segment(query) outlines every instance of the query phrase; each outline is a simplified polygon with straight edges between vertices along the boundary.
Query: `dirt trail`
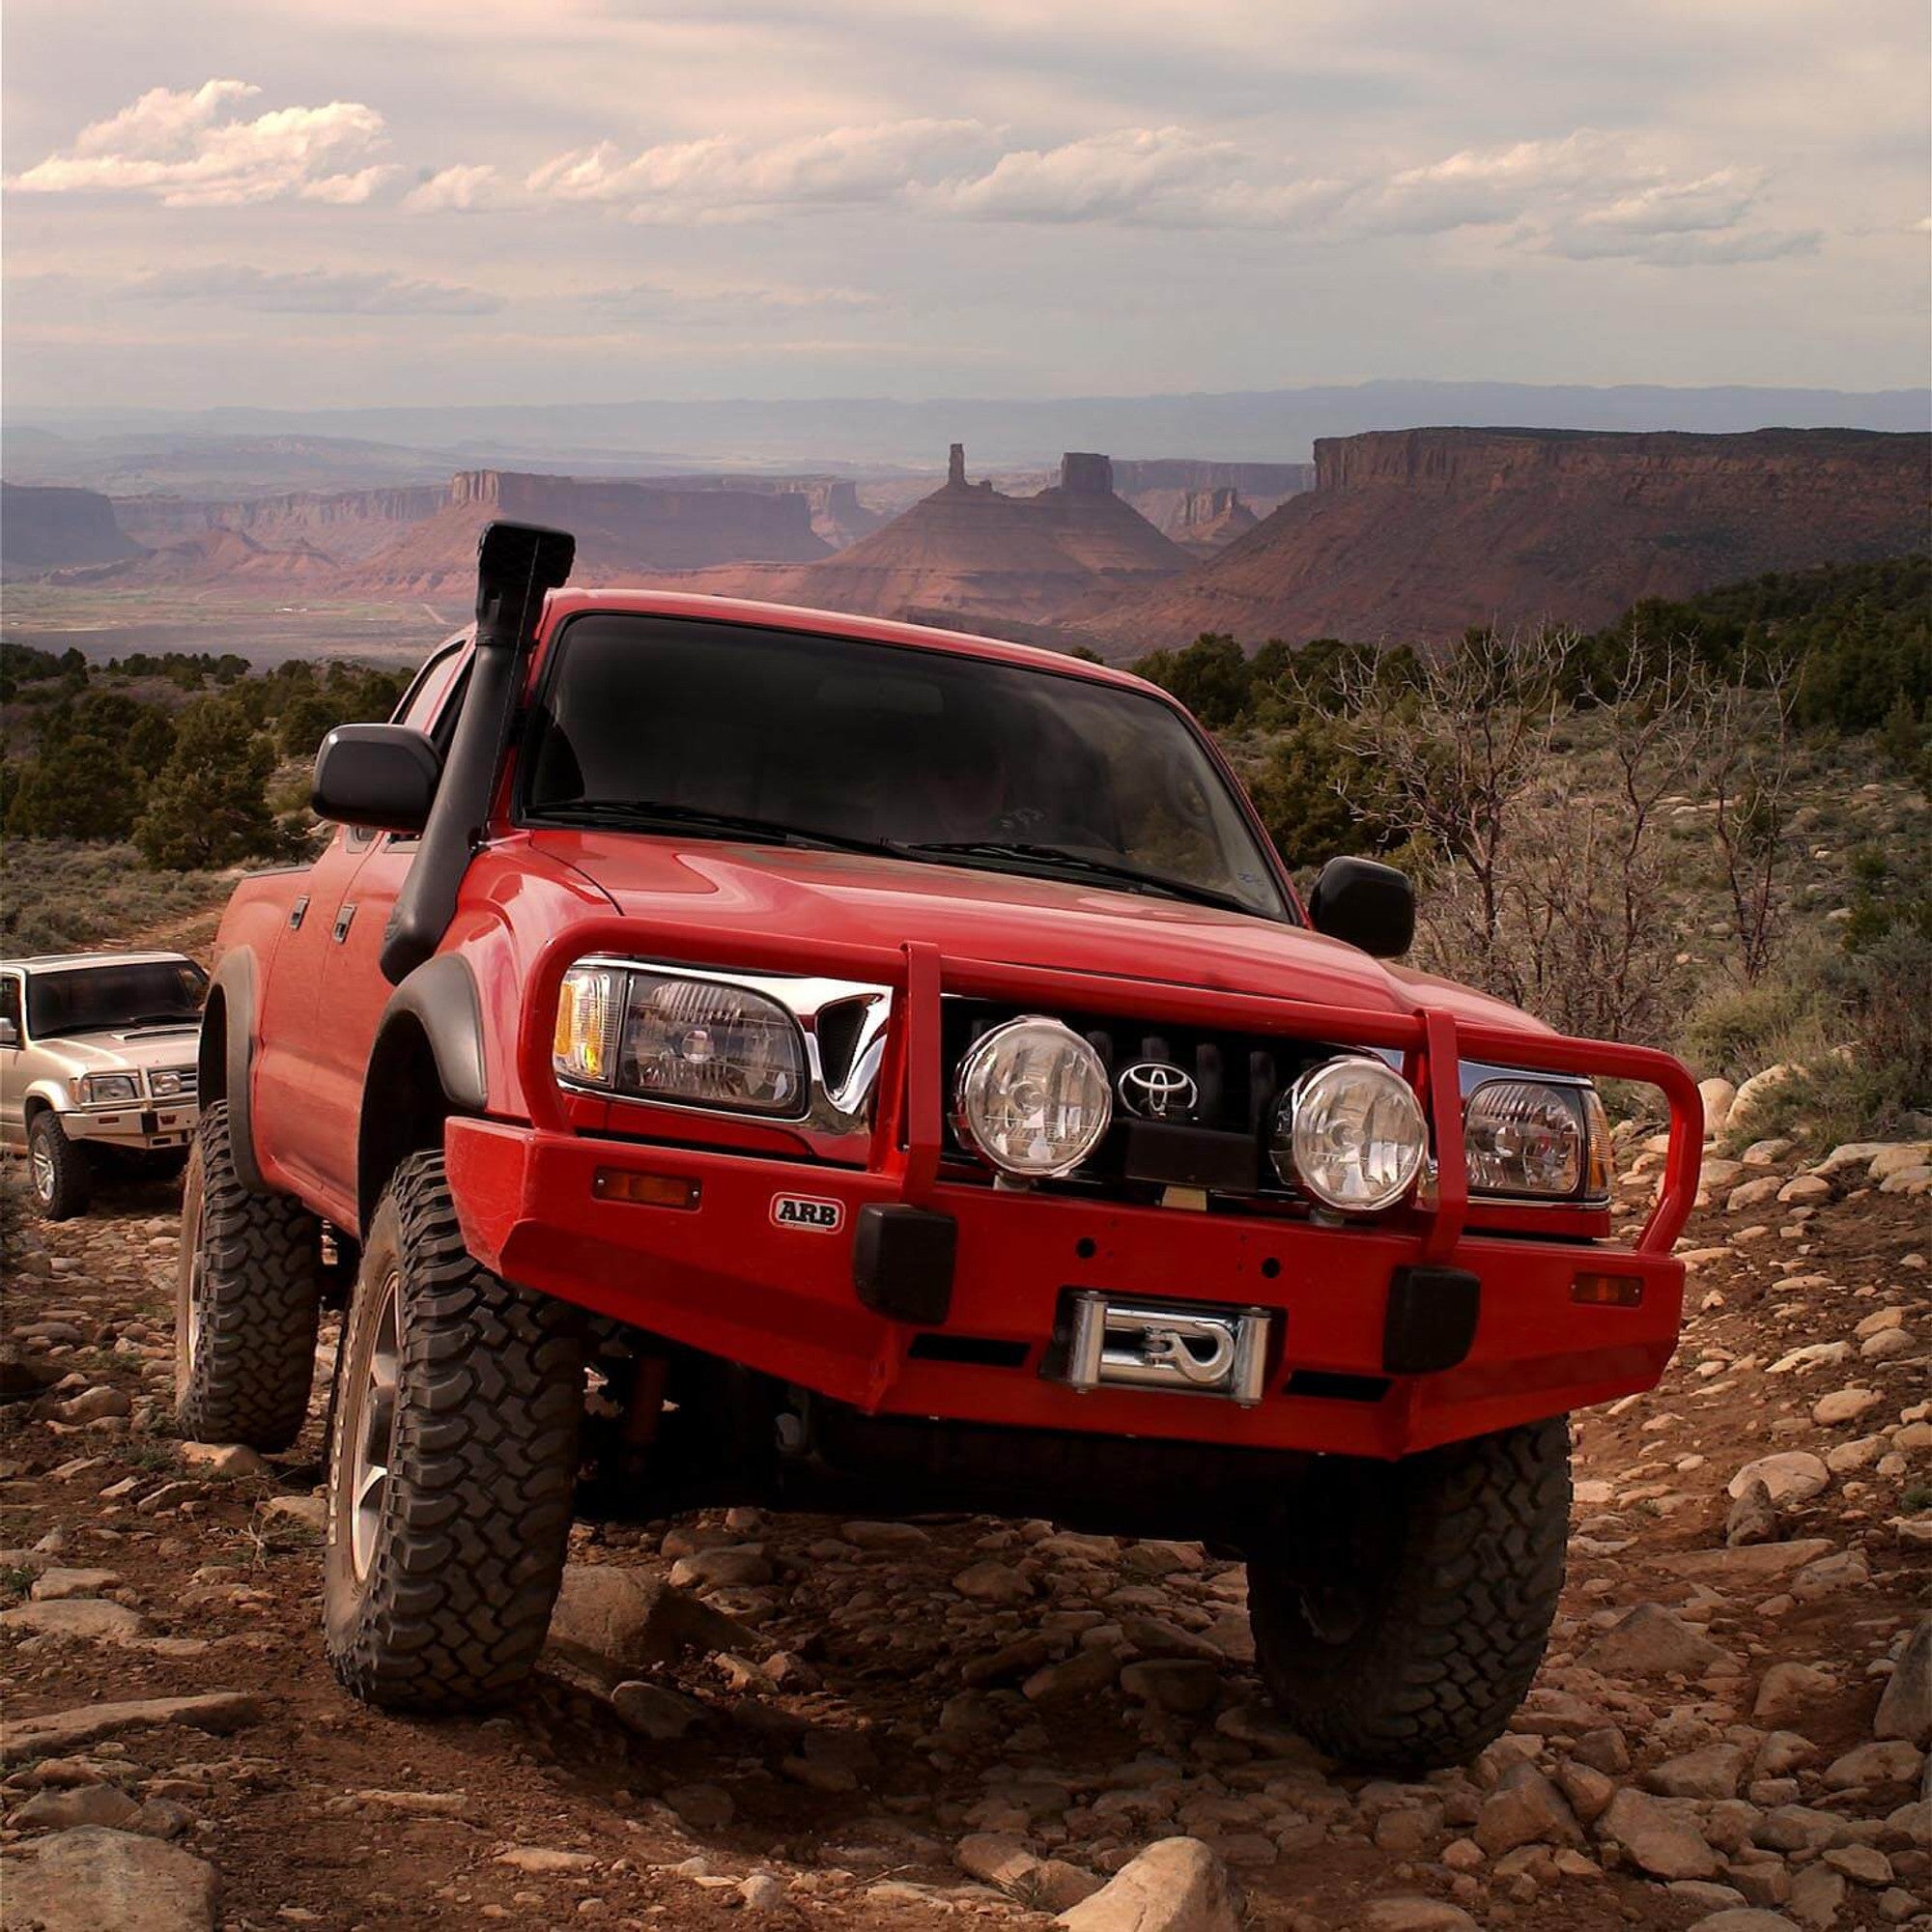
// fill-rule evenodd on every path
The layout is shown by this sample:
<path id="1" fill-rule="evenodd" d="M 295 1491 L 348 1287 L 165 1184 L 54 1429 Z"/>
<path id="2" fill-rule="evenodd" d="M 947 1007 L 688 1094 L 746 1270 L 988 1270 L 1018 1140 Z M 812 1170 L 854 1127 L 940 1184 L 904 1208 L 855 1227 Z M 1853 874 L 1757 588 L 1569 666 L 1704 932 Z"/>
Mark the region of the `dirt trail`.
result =
<path id="1" fill-rule="evenodd" d="M 1684 1927 L 1746 1899 L 1809 1927 L 1932 1923 L 1923 1756 L 1910 1742 L 1867 1750 L 1884 1680 L 1932 1596 L 1932 1318 L 1925 1199 L 1879 1192 L 1857 1166 L 1759 1208 L 1699 1213 L 1686 1342 L 1658 1392 L 1577 1419 L 1577 1516 L 1568 1587 L 1548 1663 L 1516 1729 L 1472 1769 L 1405 1787 L 1334 1773 L 1266 1717 L 1244 1636 L 1244 1573 L 1189 1546 L 1054 1537 L 1050 1525 L 951 1517 L 895 1529 L 737 1511 L 578 1535 L 577 1562 L 667 1571 L 755 1632 L 739 1653 L 693 1657 L 656 1679 L 696 1713 L 684 1737 L 652 1743 L 562 1664 L 504 1715 L 421 1724 L 375 1715 L 338 1692 L 320 1655 L 315 1501 L 321 1400 L 301 1448 L 253 1474 L 196 1465 L 170 1437 L 173 1189 L 105 1191 L 92 1218 L 44 1229 L 24 1219 L 13 1163 L 7 1166 L 9 1378 L 51 1377 L 46 1392 L 0 1409 L 0 1623 L 10 1724 L 99 1702 L 239 1690 L 260 1701 L 238 1729 L 142 1724 L 47 1756 L 16 1751 L 0 1836 L 14 1881 L 49 1830 L 94 1822 L 172 1838 L 220 1875 L 219 1926 L 724 1925 L 752 1917 L 816 1925 L 1050 1924 L 1053 1912 L 1162 1836 L 1202 1838 L 1235 1870 L 1254 1925 L 1331 1932 L 1356 1926 Z M 1742 1464 L 1779 1451 L 1815 1459 L 1780 1472 L 1773 1542 L 1725 1550 L 1726 1486 Z M 1092 1655 L 1194 1660 L 1192 1671 L 1051 1673 L 1029 1670 Z M 1639 1605 L 1661 1609 L 1590 1650 Z M 1795 1177 L 1790 1158 L 1746 1176 Z"/>

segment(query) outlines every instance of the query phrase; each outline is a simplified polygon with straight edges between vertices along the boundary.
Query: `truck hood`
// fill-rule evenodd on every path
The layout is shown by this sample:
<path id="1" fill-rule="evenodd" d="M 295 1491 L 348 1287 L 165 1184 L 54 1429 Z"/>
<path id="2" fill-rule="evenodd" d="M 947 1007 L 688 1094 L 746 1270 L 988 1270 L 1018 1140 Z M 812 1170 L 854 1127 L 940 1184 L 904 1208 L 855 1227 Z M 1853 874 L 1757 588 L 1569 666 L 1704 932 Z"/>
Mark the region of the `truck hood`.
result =
<path id="1" fill-rule="evenodd" d="M 1549 1030 L 1518 1009 L 1448 980 L 1390 965 L 1304 927 L 1158 896 L 1046 878 L 855 854 L 713 841 L 684 842 L 637 835 L 548 830 L 529 835 L 536 848 L 579 870 L 608 895 L 621 915 L 640 922 L 701 923 L 718 935 L 715 955 L 700 964 L 730 966 L 733 934 L 790 933 L 894 949 L 910 940 L 929 943 L 952 956 L 1302 1000 L 1368 1012 L 1407 1013 L 1429 1006 L 1468 1021 L 1546 1035 Z"/>
<path id="2" fill-rule="evenodd" d="M 34 1040 L 31 1050 L 38 1060 L 60 1067 L 69 1074 L 125 1071 L 151 1068 L 193 1067 L 197 1056 L 199 1021 L 165 1028 L 144 1027 L 126 1032 L 111 1029 Z"/>

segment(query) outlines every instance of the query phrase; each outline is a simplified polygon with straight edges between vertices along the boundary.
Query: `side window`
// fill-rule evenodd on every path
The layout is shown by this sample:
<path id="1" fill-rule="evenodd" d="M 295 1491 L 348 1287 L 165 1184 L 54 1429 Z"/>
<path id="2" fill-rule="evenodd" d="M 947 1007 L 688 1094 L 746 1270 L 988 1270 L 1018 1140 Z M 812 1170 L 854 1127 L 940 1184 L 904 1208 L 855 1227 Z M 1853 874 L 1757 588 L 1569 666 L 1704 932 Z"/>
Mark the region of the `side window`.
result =
<path id="1" fill-rule="evenodd" d="M 16 1040 L 22 1037 L 22 1009 L 21 981 L 16 975 L 0 976 L 0 1020 L 11 1021 L 15 1030 Z"/>
<path id="2" fill-rule="evenodd" d="M 440 754 L 446 756 L 463 690 L 467 687 L 469 660 L 467 644 L 460 642 L 442 649 L 426 662 L 388 721 L 429 734 Z M 380 835 L 366 828 L 351 828 L 347 836 L 352 848 L 369 846 Z M 414 844 L 414 838 L 391 834 L 389 844 Z"/>

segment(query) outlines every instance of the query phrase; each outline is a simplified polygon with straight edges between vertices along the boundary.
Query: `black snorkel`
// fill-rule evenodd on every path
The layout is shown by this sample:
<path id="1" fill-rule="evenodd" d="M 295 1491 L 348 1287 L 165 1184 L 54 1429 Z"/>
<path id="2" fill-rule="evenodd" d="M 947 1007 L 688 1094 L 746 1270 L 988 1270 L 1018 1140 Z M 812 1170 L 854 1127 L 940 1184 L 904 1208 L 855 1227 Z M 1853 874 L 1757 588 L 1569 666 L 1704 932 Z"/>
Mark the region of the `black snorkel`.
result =
<path id="1" fill-rule="evenodd" d="M 575 540 L 567 531 L 496 521 L 485 527 L 479 540 L 474 652 L 455 733 L 417 851 L 385 930 L 380 964 L 386 979 L 396 984 L 434 954 L 453 916 L 461 881 L 484 828 L 508 739 L 526 660 L 546 594 L 566 582 L 574 559 Z"/>

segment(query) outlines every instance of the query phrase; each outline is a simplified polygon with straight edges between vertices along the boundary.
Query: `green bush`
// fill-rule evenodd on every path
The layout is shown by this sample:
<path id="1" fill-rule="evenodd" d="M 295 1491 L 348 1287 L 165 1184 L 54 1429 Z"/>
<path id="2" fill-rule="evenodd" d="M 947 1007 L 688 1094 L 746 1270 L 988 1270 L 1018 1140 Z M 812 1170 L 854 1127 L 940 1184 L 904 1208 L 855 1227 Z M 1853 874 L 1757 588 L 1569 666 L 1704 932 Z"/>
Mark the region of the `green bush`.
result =
<path id="1" fill-rule="evenodd" d="M 265 791 L 275 759 L 270 742 L 253 728 L 244 709 L 229 698 L 209 696 L 192 704 L 181 714 L 174 752 L 155 782 L 146 810 L 133 829 L 134 841 L 151 866 L 175 870 L 214 867 L 277 852 L 279 841 Z"/>

